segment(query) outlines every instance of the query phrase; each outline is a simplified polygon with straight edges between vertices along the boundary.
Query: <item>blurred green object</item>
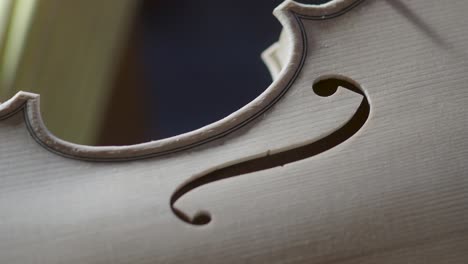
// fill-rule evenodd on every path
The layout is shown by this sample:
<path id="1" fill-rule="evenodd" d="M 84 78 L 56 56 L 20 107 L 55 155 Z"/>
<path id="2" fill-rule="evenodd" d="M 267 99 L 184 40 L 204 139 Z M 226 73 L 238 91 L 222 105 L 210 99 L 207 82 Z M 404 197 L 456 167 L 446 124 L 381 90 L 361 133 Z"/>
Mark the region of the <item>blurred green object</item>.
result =
<path id="1" fill-rule="evenodd" d="M 130 0 L 0 0 L 0 101 L 6 100 L 20 90 L 41 94 L 41 107 L 44 120 L 50 131 L 60 138 L 76 143 L 91 145 L 95 144 L 100 130 L 120 54 L 125 42 L 138 1 Z"/>

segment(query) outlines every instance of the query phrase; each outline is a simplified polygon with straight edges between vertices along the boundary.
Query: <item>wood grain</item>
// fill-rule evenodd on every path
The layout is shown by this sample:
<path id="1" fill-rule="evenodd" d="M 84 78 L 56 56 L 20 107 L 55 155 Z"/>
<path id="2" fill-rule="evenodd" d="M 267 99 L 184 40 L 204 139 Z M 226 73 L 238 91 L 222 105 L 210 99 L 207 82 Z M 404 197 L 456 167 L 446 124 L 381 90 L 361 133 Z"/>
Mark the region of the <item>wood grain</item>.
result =
<path id="1" fill-rule="evenodd" d="M 37 95 L 22 93 L 0 106 L 0 202 L 0 263 L 289 263 L 433 263 L 464 264 L 468 258 L 468 108 L 468 26 L 468 1 L 441 2 L 433 0 L 368 0 L 364 1 L 336 0 L 322 6 L 309 6 L 287 1 L 274 11 L 284 26 L 289 60 L 277 64 L 281 69 L 271 87 L 251 104 L 225 119 L 196 131 L 165 140 L 124 147 L 93 147 L 70 144 L 52 136 L 40 122 Z M 198 177 L 232 165 L 305 146 L 337 131 L 351 119 L 363 100 L 363 96 L 341 87 L 332 97 L 318 97 L 311 87 L 320 77 L 331 75 L 346 76 L 359 84 L 372 109 L 364 126 L 346 141 L 317 155 L 280 166 L 240 175 L 201 186 L 180 197 L 175 204 L 189 216 L 209 207 L 212 221 L 206 225 L 196 226 L 183 222 L 171 211 L 170 198 L 178 188 Z M 273 98 L 289 86 L 278 101 Z M 221 137 L 211 136 L 230 130 Z"/>

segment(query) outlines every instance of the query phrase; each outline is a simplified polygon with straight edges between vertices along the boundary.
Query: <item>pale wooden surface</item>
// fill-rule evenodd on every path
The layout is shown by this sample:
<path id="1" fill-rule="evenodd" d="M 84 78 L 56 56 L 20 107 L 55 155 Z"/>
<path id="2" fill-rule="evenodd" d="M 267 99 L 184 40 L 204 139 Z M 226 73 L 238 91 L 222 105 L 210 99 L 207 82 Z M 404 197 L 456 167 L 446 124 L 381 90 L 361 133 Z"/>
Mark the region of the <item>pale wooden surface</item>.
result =
<path id="1" fill-rule="evenodd" d="M 356 1 L 343 0 L 318 8 L 285 3 L 275 12 L 284 25 L 290 46 L 289 59 L 273 84 L 260 98 L 226 119 L 190 134 L 137 146 L 97 148 L 73 145 L 56 139 L 45 131 L 37 114 L 37 96 L 24 93 L 0 107 L 0 116 L 19 108 L 15 104 L 28 101 L 26 115 L 21 110 L 0 122 L 0 263 L 346 263 L 466 263 L 468 259 L 468 88 L 468 26 L 468 1 L 441 2 L 433 0 L 367 0 L 341 16 L 328 20 L 309 19 L 335 13 Z M 323 153 L 297 162 L 212 183 L 193 190 L 176 202 L 176 206 L 190 215 L 201 209 L 210 211 L 214 220 L 206 225 L 195 226 L 182 222 L 171 211 L 168 201 L 176 189 L 193 177 L 232 164 L 303 145 L 318 140 L 338 129 L 352 117 L 364 97 L 341 88 L 331 97 L 318 97 L 311 88 L 316 79 L 326 74 L 339 74 L 353 79 L 363 88 L 371 106 L 371 114 L 365 125 L 349 140 Z M 51 151 L 87 159 L 113 159 L 134 158 L 176 148 L 206 139 L 229 128 L 237 127 L 286 87 L 289 80 L 294 80 L 289 90 L 274 106 L 244 126 L 225 136 L 191 149 L 148 159 L 123 162 L 91 162 L 64 157 Z M 302 43 L 307 43 L 307 54 L 302 69 L 300 64 L 304 49 Z M 292 11 L 305 17 L 296 21 Z M 27 130 L 25 119 L 32 127 Z"/>

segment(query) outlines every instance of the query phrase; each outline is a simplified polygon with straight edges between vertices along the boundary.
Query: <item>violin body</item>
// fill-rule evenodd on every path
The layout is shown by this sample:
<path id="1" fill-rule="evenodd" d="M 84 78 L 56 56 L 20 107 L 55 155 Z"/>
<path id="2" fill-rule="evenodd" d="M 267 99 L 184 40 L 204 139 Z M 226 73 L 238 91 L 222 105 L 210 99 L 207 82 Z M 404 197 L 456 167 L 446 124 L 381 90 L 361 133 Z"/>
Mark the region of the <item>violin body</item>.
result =
<path id="1" fill-rule="evenodd" d="M 286 1 L 273 12 L 285 28 L 279 41 L 262 55 L 274 78 L 270 87 L 254 101 L 224 119 L 197 130 L 174 137 L 132 146 L 98 147 L 76 145 L 57 138 L 50 133 L 41 120 L 39 95 L 22 92 L 0 106 L 0 263 L 133 263 L 386 263 L 466 263 L 468 259 L 468 19 L 468 1 L 405 0 L 336 0 L 317 6 Z"/>

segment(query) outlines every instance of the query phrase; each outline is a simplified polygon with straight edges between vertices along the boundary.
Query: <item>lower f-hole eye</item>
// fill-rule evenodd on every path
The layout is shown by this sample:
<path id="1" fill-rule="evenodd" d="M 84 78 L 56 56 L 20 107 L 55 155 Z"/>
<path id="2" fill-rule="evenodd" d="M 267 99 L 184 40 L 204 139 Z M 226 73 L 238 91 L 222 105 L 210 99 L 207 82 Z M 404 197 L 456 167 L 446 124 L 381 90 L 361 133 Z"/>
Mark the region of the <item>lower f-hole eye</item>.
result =
<path id="1" fill-rule="evenodd" d="M 211 216 L 208 212 L 204 211 L 201 211 L 196 214 L 195 215 L 192 221 L 192 224 L 197 225 L 205 225 L 211 222 Z"/>

